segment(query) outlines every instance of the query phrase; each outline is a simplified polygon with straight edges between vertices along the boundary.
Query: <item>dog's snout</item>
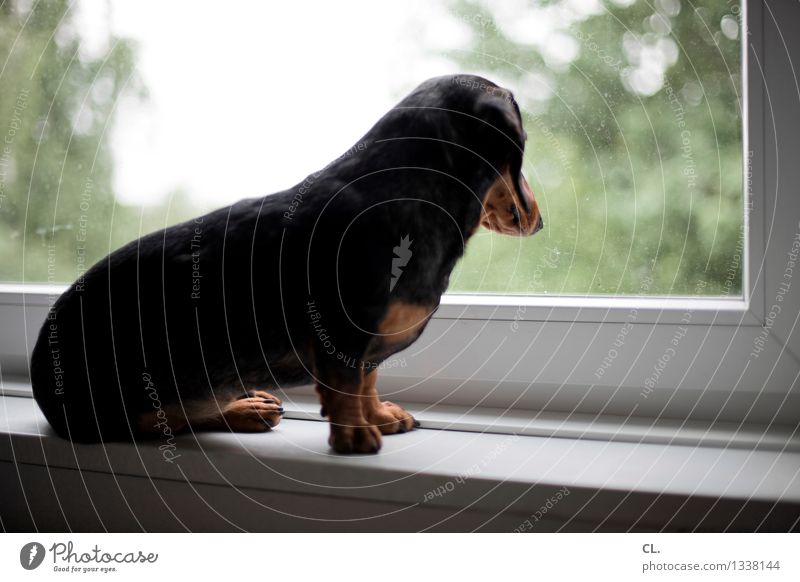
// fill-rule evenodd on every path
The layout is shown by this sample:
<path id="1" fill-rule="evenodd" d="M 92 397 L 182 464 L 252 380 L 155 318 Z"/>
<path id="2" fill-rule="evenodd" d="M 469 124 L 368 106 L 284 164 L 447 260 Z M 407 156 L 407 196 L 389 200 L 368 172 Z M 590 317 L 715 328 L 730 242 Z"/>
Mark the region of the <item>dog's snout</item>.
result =
<path id="1" fill-rule="evenodd" d="M 538 219 L 535 226 L 534 233 L 540 231 L 543 227 L 543 219 L 541 214 L 539 214 Z"/>

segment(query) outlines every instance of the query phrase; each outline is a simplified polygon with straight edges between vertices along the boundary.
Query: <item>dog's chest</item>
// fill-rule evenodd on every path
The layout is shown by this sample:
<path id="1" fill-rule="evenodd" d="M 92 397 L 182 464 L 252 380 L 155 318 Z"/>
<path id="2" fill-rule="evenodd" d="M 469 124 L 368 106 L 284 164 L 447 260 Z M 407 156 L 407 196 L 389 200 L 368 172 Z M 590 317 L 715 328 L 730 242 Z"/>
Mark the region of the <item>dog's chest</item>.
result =
<path id="1" fill-rule="evenodd" d="M 390 304 L 384 316 L 378 324 L 376 333 L 370 343 L 368 355 L 374 358 L 386 357 L 403 349 L 414 342 L 421 334 L 435 310 L 435 306 L 397 301 Z"/>

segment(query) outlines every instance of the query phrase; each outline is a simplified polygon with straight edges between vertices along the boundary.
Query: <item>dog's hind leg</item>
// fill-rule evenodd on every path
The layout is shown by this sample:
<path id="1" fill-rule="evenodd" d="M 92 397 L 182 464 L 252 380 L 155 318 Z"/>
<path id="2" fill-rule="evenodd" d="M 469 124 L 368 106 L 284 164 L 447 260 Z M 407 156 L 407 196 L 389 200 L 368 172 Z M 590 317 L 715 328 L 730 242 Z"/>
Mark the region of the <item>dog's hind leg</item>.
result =
<path id="1" fill-rule="evenodd" d="M 138 415 L 136 419 L 136 431 L 139 436 L 151 437 L 162 436 L 169 438 L 185 430 L 188 426 L 188 422 L 184 411 L 179 406 L 167 405 L 162 407 L 159 402 L 159 406 Z"/>
<path id="2" fill-rule="evenodd" d="M 280 399 L 264 391 L 252 390 L 245 396 L 224 402 L 215 402 L 216 410 L 210 412 L 201 410 L 189 420 L 193 429 L 200 430 L 228 430 L 234 432 L 264 432 L 270 430 L 278 425 L 284 412 Z"/>
<path id="3" fill-rule="evenodd" d="M 254 390 L 243 397 L 188 403 L 184 406 L 170 405 L 165 408 L 146 412 L 138 418 L 138 427 L 141 433 L 149 435 L 174 434 L 186 430 L 190 425 L 193 430 L 201 431 L 210 430 L 226 430 L 234 432 L 262 432 L 270 430 L 279 424 L 284 411 L 278 398 L 266 392 Z"/>

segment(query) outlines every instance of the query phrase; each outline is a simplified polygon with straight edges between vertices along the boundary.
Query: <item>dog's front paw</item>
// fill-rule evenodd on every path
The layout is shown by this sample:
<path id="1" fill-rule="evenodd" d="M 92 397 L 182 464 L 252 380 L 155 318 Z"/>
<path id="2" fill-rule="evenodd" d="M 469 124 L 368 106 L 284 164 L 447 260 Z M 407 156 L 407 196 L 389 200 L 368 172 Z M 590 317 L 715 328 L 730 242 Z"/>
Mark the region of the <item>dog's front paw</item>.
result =
<path id="1" fill-rule="evenodd" d="M 389 401 L 379 402 L 375 403 L 374 401 L 365 406 L 364 412 L 368 421 L 376 426 L 382 434 L 387 434 L 404 433 L 419 425 L 415 420 L 412 415 L 399 406 Z"/>
<path id="2" fill-rule="evenodd" d="M 377 453 L 381 447 L 381 437 L 379 429 L 372 425 L 338 425 L 332 423 L 329 441 L 330 446 L 338 453 L 344 454 L 357 453 Z"/>

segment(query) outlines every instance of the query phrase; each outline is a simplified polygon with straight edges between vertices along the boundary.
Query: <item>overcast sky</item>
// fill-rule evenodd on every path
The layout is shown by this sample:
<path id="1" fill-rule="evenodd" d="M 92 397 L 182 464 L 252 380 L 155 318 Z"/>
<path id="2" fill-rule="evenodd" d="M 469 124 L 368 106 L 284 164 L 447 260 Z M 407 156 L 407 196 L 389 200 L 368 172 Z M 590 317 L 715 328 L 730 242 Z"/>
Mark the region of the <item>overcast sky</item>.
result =
<path id="1" fill-rule="evenodd" d="M 131 203 L 151 203 L 180 187 L 205 205 L 220 206 L 244 197 L 266 194 L 290 187 L 346 150 L 401 96 L 429 76 L 455 72 L 453 65 L 437 54 L 443 49 L 467 45 L 468 27 L 448 15 L 439 2 L 416 0 L 392 3 L 357 0 L 330 2 L 202 2 L 185 0 L 124 2 L 116 0 L 107 3 L 84 0 L 77 19 L 87 41 L 83 50 L 101 52 L 107 49 L 93 32 L 105 30 L 109 24 L 117 35 L 133 38 L 138 44 L 137 70 L 151 94 L 144 106 L 122 100 L 112 140 L 116 164 L 115 188 L 121 200 Z"/>

